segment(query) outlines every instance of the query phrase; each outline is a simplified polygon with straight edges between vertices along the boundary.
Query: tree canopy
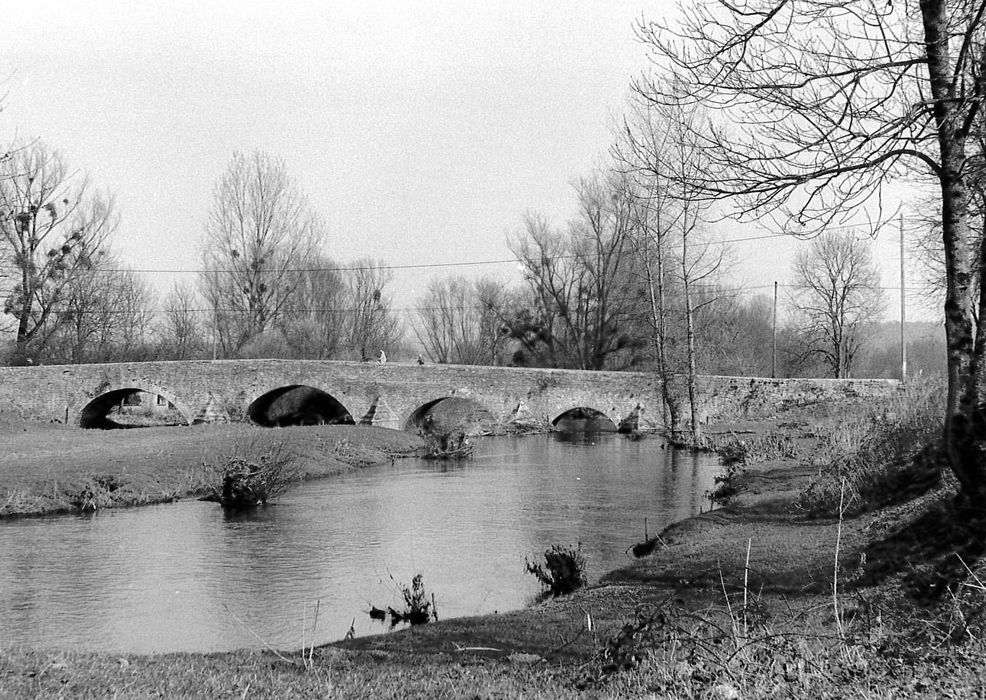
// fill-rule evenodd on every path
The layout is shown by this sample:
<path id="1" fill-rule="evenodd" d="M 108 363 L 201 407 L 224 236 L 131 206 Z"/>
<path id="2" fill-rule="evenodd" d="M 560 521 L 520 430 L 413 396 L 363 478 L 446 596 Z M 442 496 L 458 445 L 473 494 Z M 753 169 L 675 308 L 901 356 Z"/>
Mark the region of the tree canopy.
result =
<path id="1" fill-rule="evenodd" d="M 652 49 L 657 70 L 635 84 L 639 96 L 655 104 L 680 103 L 702 106 L 711 115 L 694 133 L 704 145 L 717 176 L 694 182 L 697 191 L 709 198 L 731 200 L 739 217 L 773 217 L 787 231 L 805 233 L 864 219 L 880 222 L 886 184 L 899 177 L 936 185 L 945 274 L 945 311 L 949 382 L 944 434 L 948 460 L 970 502 L 986 508 L 986 296 L 976 290 L 977 271 L 983 264 L 982 228 L 973 227 L 972 190 L 983 169 L 982 106 L 986 95 L 984 2 L 969 0 L 920 0 L 916 3 L 867 0 L 746 0 L 737 4 L 693 2 L 683 7 L 683 19 L 672 27 L 655 21 L 640 24 L 639 35 Z"/>

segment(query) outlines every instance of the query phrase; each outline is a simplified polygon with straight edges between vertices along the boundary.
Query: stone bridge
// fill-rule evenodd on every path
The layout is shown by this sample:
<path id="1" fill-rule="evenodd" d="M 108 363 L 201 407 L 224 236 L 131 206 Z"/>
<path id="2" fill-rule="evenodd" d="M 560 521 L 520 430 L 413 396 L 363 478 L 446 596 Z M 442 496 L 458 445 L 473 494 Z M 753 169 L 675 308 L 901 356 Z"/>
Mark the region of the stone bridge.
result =
<path id="1" fill-rule="evenodd" d="M 576 409 L 604 415 L 618 427 L 663 428 L 659 381 L 654 373 L 589 371 L 525 368 L 297 360 L 219 360 L 20 367 L 0 367 L 0 413 L 28 419 L 70 423 L 87 427 L 104 427 L 106 414 L 129 396 L 143 391 L 174 407 L 185 423 L 250 420 L 263 425 L 309 422 L 354 422 L 403 429 L 413 428 L 426 412 L 444 399 L 460 399 L 498 424 L 523 423 L 552 426 L 560 417 Z M 888 380 L 826 380 L 701 377 L 701 420 L 727 420 L 773 413 L 782 405 L 850 398 L 887 396 L 899 390 L 899 382 Z"/>

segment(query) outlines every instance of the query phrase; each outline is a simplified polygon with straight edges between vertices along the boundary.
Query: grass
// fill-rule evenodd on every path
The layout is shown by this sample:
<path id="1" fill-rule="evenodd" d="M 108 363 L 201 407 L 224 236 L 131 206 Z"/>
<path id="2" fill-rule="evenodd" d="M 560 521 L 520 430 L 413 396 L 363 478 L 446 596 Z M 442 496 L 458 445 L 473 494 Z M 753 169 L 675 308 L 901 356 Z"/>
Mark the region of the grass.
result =
<path id="1" fill-rule="evenodd" d="M 150 657 L 101 657 L 84 654 L 13 649 L 0 652 L 0 694 L 6 698 L 107 698 L 183 697 L 192 698 L 468 698 L 521 697 L 566 698 L 573 694 L 564 669 L 467 659 L 463 665 L 450 664 L 448 659 L 425 659 L 415 656 L 374 657 L 367 654 L 352 654 L 331 649 L 314 649 L 309 669 L 301 663 L 300 653 L 288 657 L 288 663 L 267 652 L 246 652 L 210 655 L 166 655 Z"/>
<path id="2" fill-rule="evenodd" d="M 910 608 L 869 591 L 786 601 L 751 586 L 749 570 L 732 577 L 719 571 L 719 588 L 697 605 L 683 605 L 672 597 L 641 605 L 612 633 L 592 641 L 589 653 L 572 661 L 550 662 L 535 654 L 517 652 L 484 657 L 485 647 L 467 647 L 451 642 L 439 653 L 340 649 L 333 646 L 280 654 L 254 651 L 199 655 L 111 656 L 0 647 L 0 696 L 14 698 L 45 697 L 280 697 L 413 698 L 577 697 L 596 698 L 898 698 L 979 697 L 986 685 L 982 627 L 964 624 L 972 610 L 982 610 L 986 598 L 981 573 L 972 567 L 962 587 L 962 633 L 947 635 L 959 619 L 948 603 L 915 616 Z M 937 636 L 926 633 L 934 626 Z"/>
<path id="3" fill-rule="evenodd" d="M 69 512 L 95 512 L 102 509 L 145 505 L 172 501 L 190 493 L 198 493 L 205 485 L 198 475 L 193 476 L 197 469 L 175 475 L 179 481 L 188 476 L 189 486 L 183 487 L 176 484 L 174 489 L 162 484 L 158 489 L 151 485 L 140 485 L 127 478 L 112 474 L 80 474 L 74 479 L 59 480 L 51 478 L 40 479 L 30 486 L 10 488 L 0 491 L 0 518 L 30 515 L 42 515 Z"/>
<path id="4" fill-rule="evenodd" d="M 0 517 L 77 512 L 83 507 L 100 509 L 157 503 L 206 494 L 221 477 L 219 467 L 242 446 L 259 439 L 277 439 L 298 468 L 294 476 L 299 479 L 322 477 L 388 461 L 395 455 L 411 454 L 422 445 L 417 436 L 373 427 L 335 425 L 272 429 L 240 424 L 103 431 L 24 423 L 0 425 L 0 436 L 5 448 L 0 455 Z"/>
<path id="5" fill-rule="evenodd" d="M 954 580 L 954 594 L 915 615 L 913 603 L 888 596 L 888 590 L 853 588 L 840 581 L 839 537 L 837 533 L 830 596 L 807 596 L 791 602 L 750 588 L 749 541 L 741 580 L 729 582 L 721 570 L 719 598 L 704 607 L 684 607 L 669 597 L 659 603 L 639 607 L 633 619 L 601 645 L 594 657 L 580 667 L 583 675 L 575 684 L 579 689 L 621 696 L 639 689 L 658 697 L 715 697 L 730 698 L 817 697 L 822 698 L 981 697 L 986 685 L 986 672 L 981 665 L 986 627 L 986 585 L 981 571 L 965 565 L 966 576 Z"/>
<path id="6" fill-rule="evenodd" d="M 717 453 L 724 466 L 741 465 L 753 465 L 775 460 L 792 459 L 798 457 L 798 449 L 794 438 L 789 430 L 773 430 L 767 432 L 741 437 L 734 432 L 703 436 L 700 449 Z"/>
<path id="7" fill-rule="evenodd" d="M 797 506 L 810 516 L 832 517 L 837 515 L 842 489 L 845 484 L 847 509 L 853 513 L 865 512 L 881 506 L 903 501 L 940 484 L 942 469 L 940 440 L 942 425 L 944 391 L 938 382 L 926 380 L 908 386 L 906 394 L 887 407 L 879 407 L 861 415 L 853 416 L 839 422 L 825 437 L 814 458 L 818 467 L 818 472 L 798 499 Z"/>
<path id="8" fill-rule="evenodd" d="M 744 475 L 748 467 L 769 462 L 796 459 L 799 453 L 798 445 L 790 429 L 782 428 L 751 435 L 739 435 L 732 431 L 703 436 L 699 449 L 714 452 L 718 455 L 725 471 L 715 476 L 715 486 L 705 494 L 711 504 L 722 506 L 730 502 L 743 488 Z"/>

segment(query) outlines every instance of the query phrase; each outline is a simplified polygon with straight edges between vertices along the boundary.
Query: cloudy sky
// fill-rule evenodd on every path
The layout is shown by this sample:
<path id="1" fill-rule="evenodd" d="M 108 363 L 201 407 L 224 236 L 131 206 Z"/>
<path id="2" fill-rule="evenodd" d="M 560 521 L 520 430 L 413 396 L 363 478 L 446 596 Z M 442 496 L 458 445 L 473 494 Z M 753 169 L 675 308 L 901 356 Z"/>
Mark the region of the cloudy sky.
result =
<path id="1" fill-rule="evenodd" d="M 509 260 L 506 235 L 520 229 L 524 211 L 539 211 L 560 225 L 574 213 L 573 180 L 603 163 L 627 95 L 629 79 L 647 68 L 646 52 L 634 38 L 634 23 L 643 16 L 655 20 L 674 10 L 669 0 L 572 0 L 489 2 L 187 1 L 40 1 L 5 8 L 0 73 L 6 80 L 0 137 L 39 138 L 61 151 L 71 167 L 89 174 L 94 185 L 114 193 L 123 222 L 113 247 L 126 265 L 139 269 L 160 290 L 179 277 L 193 278 L 212 190 L 234 151 L 262 150 L 280 158 L 327 223 L 326 253 L 342 263 L 368 255 L 396 266 Z M 736 244 L 734 283 L 767 290 L 772 280 L 788 281 L 793 241 L 771 240 Z M 396 270 L 397 307 L 408 306 L 431 277 L 459 272 L 515 279 L 513 264 Z M 895 241 L 877 241 L 888 286 L 897 262 Z M 764 231 L 724 227 L 725 238 L 756 236 Z"/>

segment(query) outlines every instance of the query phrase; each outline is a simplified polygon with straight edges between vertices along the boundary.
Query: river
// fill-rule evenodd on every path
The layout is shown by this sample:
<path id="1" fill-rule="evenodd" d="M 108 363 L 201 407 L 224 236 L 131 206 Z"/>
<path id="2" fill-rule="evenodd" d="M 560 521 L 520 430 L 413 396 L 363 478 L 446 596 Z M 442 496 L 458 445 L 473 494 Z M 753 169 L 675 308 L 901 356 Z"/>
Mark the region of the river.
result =
<path id="1" fill-rule="evenodd" d="M 539 593 L 539 583 L 524 570 L 525 557 L 539 557 L 549 545 L 582 545 L 590 582 L 627 563 L 626 548 L 643 539 L 645 517 L 652 535 L 668 524 L 708 508 L 706 493 L 720 469 L 714 456 L 669 449 L 656 438 L 634 441 L 613 433 L 557 433 L 546 435 L 478 439 L 473 459 L 447 462 L 409 459 L 296 486 L 267 508 L 232 516 L 213 503 L 193 501 L 75 516 L 12 520 L 0 523 L 0 642 L 36 647 L 129 653 L 226 650 L 248 647 L 290 649 L 340 639 L 352 628 L 357 635 L 383 633 L 389 626 L 368 617 L 370 606 L 402 608 L 400 589 L 420 573 L 441 617 L 486 614 L 523 607 Z"/>

